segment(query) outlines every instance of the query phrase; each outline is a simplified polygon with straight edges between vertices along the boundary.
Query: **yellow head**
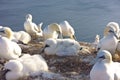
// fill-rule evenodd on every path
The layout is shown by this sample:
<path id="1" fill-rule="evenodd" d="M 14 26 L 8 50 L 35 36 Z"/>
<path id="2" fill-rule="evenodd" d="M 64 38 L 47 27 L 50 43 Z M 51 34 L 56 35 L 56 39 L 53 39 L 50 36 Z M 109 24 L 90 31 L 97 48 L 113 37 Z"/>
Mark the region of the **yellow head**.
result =
<path id="1" fill-rule="evenodd" d="M 56 31 L 59 35 L 60 38 L 62 38 L 62 30 L 60 26 L 60 25 L 57 24 L 57 23 L 53 23 L 48 26 L 52 31 Z"/>
<path id="2" fill-rule="evenodd" d="M 7 38 L 10 39 L 11 39 L 13 34 L 12 30 L 8 27 L 4 27 L 4 31 L 6 35 Z"/>
<path id="3" fill-rule="evenodd" d="M 119 24 L 115 22 L 109 22 L 105 28 L 104 31 L 104 36 L 107 36 L 109 32 L 109 30 L 111 30 L 115 32 L 117 35 L 119 32 Z"/>
<path id="4" fill-rule="evenodd" d="M 49 29 L 50 28 L 54 31 L 58 31 L 62 33 L 61 27 L 56 23 L 53 23 L 49 25 Z"/>
<path id="5" fill-rule="evenodd" d="M 112 62 L 112 56 L 110 52 L 106 50 L 102 50 L 97 53 L 97 57 L 95 58 L 97 58 L 108 63 Z"/>

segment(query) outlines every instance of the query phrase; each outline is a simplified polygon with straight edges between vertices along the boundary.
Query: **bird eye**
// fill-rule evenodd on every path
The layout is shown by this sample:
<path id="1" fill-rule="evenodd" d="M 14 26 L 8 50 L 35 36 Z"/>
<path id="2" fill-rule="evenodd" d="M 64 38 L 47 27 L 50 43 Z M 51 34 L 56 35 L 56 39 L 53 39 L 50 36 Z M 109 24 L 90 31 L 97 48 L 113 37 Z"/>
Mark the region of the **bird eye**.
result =
<path id="1" fill-rule="evenodd" d="M 79 49 L 82 50 L 84 48 L 82 47 Z"/>
<path id="2" fill-rule="evenodd" d="M 50 47 L 50 46 L 46 44 L 45 47 Z"/>
<path id="3" fill-rule="evenodd" d="M 115 31 L 110 30 L 108 31 L 113 33 Z"/>
<path id="4" fill-rule="evenodd" d="M 99 58 L 105 59 L 105 56 L 100 56 Z"/>
<path id="5" fill-rule="evenodd" d="M 100 49 L 101 48 L 97 48 L 98 52 Z"/>
<path id="6" fill-rule="evenodd" d="M 6 72 L 12 71 L 9 69 L 5 69 L 5 73 Z"/>
<path id="7" fill-rule="evenodd" d="M 5 33 L 5 31 L 4 30 L 0 30 L 1 33 Z"/>

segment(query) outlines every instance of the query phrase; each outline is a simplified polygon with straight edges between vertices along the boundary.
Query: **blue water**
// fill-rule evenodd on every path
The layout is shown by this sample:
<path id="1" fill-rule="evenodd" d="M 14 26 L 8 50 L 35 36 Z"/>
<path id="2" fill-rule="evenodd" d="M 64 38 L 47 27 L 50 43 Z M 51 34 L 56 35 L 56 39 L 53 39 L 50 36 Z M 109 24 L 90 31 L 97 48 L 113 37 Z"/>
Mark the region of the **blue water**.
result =
<path id="1" fill-rule="evenodd" d="M 103 35 L 103 30 L 107 24 L 108 22 L 113 21 L 120 23 L 120 1 L 118 0 L 0 0 L 0 25 L 4 26 L 8 26 L 12 28 L 15 31 L 24 30 L 23 24 L 24 24 L 25 19 L 25 15 L 29 13 L 33 15 L 33 21 L 37 24 L 39 24 L 41 22 L 45 23 L 44 24 L 42 28 L 43 29 L 49 24 L 55 22 L 59 23 L 62 21 L 66 20 L 74 27 L 76 34 L 77 40 L 80 41 L 93 42 L 94 40 L 95 35 L 98 34 L 102 37 Z"/>

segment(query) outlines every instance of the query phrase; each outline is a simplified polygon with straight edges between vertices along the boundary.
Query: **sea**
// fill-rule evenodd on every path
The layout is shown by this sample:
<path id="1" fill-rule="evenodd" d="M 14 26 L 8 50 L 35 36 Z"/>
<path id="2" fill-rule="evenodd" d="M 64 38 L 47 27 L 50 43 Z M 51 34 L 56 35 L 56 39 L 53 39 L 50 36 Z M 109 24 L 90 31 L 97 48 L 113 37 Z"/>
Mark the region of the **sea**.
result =
<path id="1" fill-rule="evenodd" d="M 24 30 L 24 28 L 25 16 L 28 14 L 32 14 L 33 18 L 33 22 L 37 24 L 43 22 L 43 24 L 42 29 L 43 29 L 48 25 L 52 23 L 59 23 L 65 20 L 67 20 L 74 29 L 75 31 L 75 35 L 78 41 L 90 42 L 94 42 L 96 34 L 100 35 L 100 38 L 102 38 L 104 29 L 109 22 L 116 22 L 120 24 L 120 0 L 0 0 L 0 26 L 6 26 L 12 28 L 13 31 L 19 31 Z"/>

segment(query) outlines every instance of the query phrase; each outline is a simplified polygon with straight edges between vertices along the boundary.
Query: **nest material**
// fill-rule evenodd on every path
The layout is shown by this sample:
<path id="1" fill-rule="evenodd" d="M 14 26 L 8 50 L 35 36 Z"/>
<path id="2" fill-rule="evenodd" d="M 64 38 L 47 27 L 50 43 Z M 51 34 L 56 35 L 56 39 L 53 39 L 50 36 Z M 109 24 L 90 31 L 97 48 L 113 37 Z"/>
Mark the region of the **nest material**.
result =
<path id="1" fill-rule="evenodd" d="M 90 44 L 88 43 L 82 43 L 81 41 L 80 45 L 83 46 L 84 50 L 83 51 L 79 51 L 79 55 L 77 56 L 66 57 L 50 56 L 43 54 L 45 53 L 40 53 L 42 49 L 44 44 L 42 42 L 40 43 L 31 43 L 27 45 L 20 45 L 22 49 L 23 53 L 28 53 L 33 55 L 34 54 L 41 54 L 45 59 L 46 60 L 49 67 L 49 69 L 50 71 L 63 76 L 63 78 L 59 79 L 55 78 L 55 79 L 42 78 L 44 77 L 39 76 L 39 80 L 89 80 L 89 73 L 92 67 L 92 65 L 89 65 L 90 61 L 94 58 L 95 55 L 94 50 L 93 48 L 90 48 Z M 27 77 L 25 77 L 19 80 L 34 80 L 36 79 L 29 76 Z M 1 71 L 0 73 L 4 73 L 3 69 L 2 71 L 3 65 L 0 66 L 0 71 Z M 4 76 L 0 76 L 0 80 L 5 80 L 4 77 L 5 79 L 5 74 Z M 6 62 L 1 60 L 0 62 L 3 64 Z"/>

